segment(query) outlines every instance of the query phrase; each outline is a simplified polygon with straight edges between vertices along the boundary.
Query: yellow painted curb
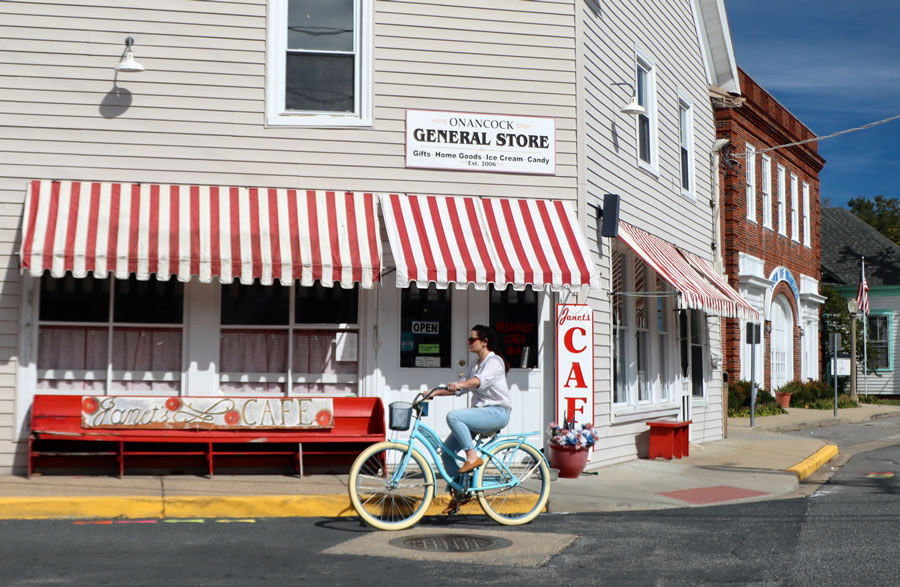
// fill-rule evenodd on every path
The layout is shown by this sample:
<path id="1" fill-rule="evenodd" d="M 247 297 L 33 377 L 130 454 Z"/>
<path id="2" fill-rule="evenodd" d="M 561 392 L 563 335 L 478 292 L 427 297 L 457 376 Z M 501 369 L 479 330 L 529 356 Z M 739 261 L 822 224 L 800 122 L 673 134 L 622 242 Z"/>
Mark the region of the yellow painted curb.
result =
<path id="1" fill-rule="evenodd" d="M 162 518 L 162 506 L 160 498 L 156 496 L 138 496 L 136 497 L 22 497 L 0 498 L 0 519 L 75 519 L 98 518 Z"/>
<path id="2" fill-rule="evenodd" d="M 347 495 L 276 495 L 270 496 L 215 497 L 169 497 L 164 500 L 164 517 L 181 518 L 208 517 L 212 518 L 289 517 L 335 517 L 356 515 Z"/>
<path id="3" fill-rule="evenodd" d="M 826 463 L 838 455 L 839 451 L 837 445 L 831 444 L 826 444 L 815 453 L 809 457 L 787 469 L 787 470 L 795 473 L 801 481 L 808 477 Z"/>
<path id="4" fill-rule="evenodd" d="M 214 497 L 204 496 L 179 496 L 162 498 L 151 496 L 119 497 L 24 497 L 0 498 L 0 519 L 89 519 L 182 518 L 251 518 L 274 517 L 343 517 L 357 515 L 347 495 L 276 495 L 271 496 Z M 425 515 L 442 515 L 442 511 L 449 501 L 449 496 L 441 495 L 434 498 Z M 461 508 L 460 514 L 478 514 L 483 513 L 476 499 Z"/>

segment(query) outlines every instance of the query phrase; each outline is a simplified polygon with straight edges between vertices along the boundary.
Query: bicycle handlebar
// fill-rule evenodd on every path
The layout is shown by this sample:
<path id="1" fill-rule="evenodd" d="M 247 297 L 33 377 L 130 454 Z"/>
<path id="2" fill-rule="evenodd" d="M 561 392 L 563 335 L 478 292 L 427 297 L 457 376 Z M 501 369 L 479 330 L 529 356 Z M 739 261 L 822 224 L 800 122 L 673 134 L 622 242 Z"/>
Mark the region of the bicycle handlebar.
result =
<path id="1" fill-rule="evenodd" d="M 418 406 L 422 402 L 430 400 L 435 392 L 439 390 L 445 390 L 449 388 L 445 385 L 440 385 L 433 388 L 426 392 L 419 392 L 416 397 L 412 402 L 413 406 Z"/>

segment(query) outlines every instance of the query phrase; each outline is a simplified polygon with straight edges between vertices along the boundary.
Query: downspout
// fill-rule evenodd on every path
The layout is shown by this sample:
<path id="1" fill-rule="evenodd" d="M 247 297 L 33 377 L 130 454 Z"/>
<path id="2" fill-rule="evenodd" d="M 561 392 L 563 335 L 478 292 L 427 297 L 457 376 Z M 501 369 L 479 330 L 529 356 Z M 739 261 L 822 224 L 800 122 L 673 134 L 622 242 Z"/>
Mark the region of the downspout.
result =
<path id="1" fill-rule="evenodd" d="M 714 141 L 711 152 L 712 163 L 711 167 L 712 195 L 710 202 L 712 213 L 713 231 L 712 229 L 713 240 L 711 244 L 713 251 L 713 258 L 714 270 L 720 274 L 724 274 L 721 241 L 720 204 L 722 198 L 720 176 L 719 170 L 722 150 L 729 146 L 729 139 L 721 138 Z M 728 381 L 726 377 L 723 382 L 722 415 L 723 438 L 728 438 Z M 721 366 L 724 372 L 724 346 L 725 340 L 723 335 L 721 342 L 723 346 L 720 350 L 722 354 Z"/>
<path id="2" fill-rule="evenodd" d="M 729 144 L 729 139 L 721 138 L 714 141 L 711 153 L 712 165 L 711 164 L 712 197 L 710 201 L 710 205 L 712 210 L 712 228 L 713 240 L 711 244 L 713 251 L 713 262 L 715 270 L 720 274 L 724 274 L 724 270 L 722 254 L 721 239 L 720 204 L 722 198 L 720 176 L 719 170 L 722 150 L 726 148 Z"/>

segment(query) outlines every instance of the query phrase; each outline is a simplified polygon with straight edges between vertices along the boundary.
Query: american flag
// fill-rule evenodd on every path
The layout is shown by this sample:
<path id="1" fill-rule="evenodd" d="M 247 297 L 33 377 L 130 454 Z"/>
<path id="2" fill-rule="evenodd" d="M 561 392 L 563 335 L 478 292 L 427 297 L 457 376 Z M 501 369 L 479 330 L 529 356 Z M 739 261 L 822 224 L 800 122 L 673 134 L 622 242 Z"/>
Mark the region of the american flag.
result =
<path id="1" fill-rule="evenodd" d="M 867 281 L 865 277 L 864 257 L 861 263 L 861 272 L 857 295 L 857 301 L 860 311 L 862 311 L 864 315 L 869 316 L 868 288 L 869 289 Z"/>

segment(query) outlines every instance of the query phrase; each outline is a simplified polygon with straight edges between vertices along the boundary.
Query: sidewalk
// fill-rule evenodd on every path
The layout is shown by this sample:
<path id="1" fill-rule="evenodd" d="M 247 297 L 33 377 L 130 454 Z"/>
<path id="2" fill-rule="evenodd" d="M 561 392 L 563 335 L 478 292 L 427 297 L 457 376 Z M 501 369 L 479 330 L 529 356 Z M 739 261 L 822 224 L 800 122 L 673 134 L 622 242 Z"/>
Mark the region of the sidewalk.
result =
<path id="1" fill-rule="evenodd" d="M 837 454 L 837 447 L 820 440 L 782 434 L 786 431 L 900 415 L 900 406 L 867 406 L 840 410 L 836 420 L 831 411 L 790 408 L 788 414 L 756 418 L 754 430 L 749 428 L 749 419 L 728 419 L 728 439 L 690 446 L 690 457 L 672 461 L 640 459 L 605 467 L 590 468 L 578 479 L 558 479 L 552 483 L 549 510 L 555 513 L 655 509 L 697 506 L 785 496 L 798 490 L 799 482 Z M 216 476 L 211 479 L 189 476 L 127 476 L 123 479 L 94 476 L 35 476 L 30 480 L 17 476 L 0 476 L 0 519 L 55 518 L 243 518 L 301 516 L 326 517 L 355 515 L 347 497 L 347 475 L 316 474 L 302 478 L 268 475 Z M 447 494 L 437 496 L 428 513 L 438 514 L 447 502 Z M 482 513 L 476 502 L 463 508 L 463 513 Z"/>

